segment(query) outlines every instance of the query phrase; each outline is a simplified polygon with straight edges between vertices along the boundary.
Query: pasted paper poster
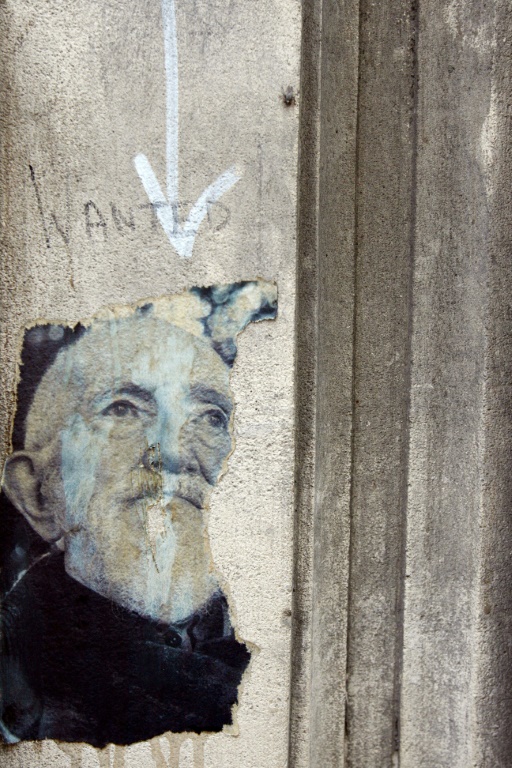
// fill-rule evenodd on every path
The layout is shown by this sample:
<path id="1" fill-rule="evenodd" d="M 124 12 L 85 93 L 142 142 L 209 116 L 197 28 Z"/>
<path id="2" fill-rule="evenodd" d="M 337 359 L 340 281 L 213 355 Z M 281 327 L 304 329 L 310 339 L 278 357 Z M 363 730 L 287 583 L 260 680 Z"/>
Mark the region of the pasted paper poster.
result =
<path id="1" fill-rule="evenodd" d="M 226 469 L 232 449 L 233 404 L 229 373 L 235 357 L 237 335 L 251 322 L 277 316 L 277 291 L 273 283 L 256 280 L 192 290 L 179 294 L 101 311 L 93 318 L 74 325 L 39 322 L 25 329 L 20 359 L 16 415 L 2 482 L 0 548 L 1 583 L 0 732 L 5 743 L 50 738 L 102 747 L 108 743 L 129 744 L 168 732 L 216 732 L 233 724 L 241 680 L 250 663 L 250 639 L 239 638 L 228 599 L 229 590 L 211 559 L 206 512 L 211 491 Z"/>

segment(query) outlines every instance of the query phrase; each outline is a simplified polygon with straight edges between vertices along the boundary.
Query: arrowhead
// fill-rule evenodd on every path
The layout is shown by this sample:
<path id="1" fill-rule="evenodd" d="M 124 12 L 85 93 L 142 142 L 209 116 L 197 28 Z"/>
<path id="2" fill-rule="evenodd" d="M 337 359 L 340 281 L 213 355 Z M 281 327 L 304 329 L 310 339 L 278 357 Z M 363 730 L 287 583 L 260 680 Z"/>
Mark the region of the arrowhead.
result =
<path id="1" fill-rule="evenodd" d="M 165 196 L 148 159 L 142 153 L 134 158 L 134 164 L 149 199 L 154 209 L 160 223 L 171 244 L 181 258 L 191 258 L 196 237 L 200 226 L 207 213 L 208 205 L 215 202 L 237 182 L 240 178 L 233 167 L 224 172 L 209 186 L 201 194 L 192 208 L 183 226 L 179 224 L 176 201 L 168 201 Z"/>

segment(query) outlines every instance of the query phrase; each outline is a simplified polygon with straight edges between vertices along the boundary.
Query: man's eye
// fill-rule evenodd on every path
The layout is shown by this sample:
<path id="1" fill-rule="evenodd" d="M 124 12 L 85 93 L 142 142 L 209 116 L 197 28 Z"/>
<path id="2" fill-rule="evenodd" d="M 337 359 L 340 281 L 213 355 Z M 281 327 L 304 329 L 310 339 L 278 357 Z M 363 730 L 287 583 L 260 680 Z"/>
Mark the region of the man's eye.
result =
<path id="1" fill-rule="evenodd" d="M 112 403 L 102 411 L 102 415 L 107 416 L 113 416 L 118 418 L 131 417 L 139 417 L 139 412 L 135 405 L 128 401 L 124 400 L 120 400 Z"/>
<path id="2" fill-rule="evenodd" d="M 209 426 L 213 427 L 217 429 L 226 429 L 228 424 L 228 420 L 226 415 L 222 411 L 215 409 L 210 409 L 203 414 L 202 418 L 206 420 Z"/>

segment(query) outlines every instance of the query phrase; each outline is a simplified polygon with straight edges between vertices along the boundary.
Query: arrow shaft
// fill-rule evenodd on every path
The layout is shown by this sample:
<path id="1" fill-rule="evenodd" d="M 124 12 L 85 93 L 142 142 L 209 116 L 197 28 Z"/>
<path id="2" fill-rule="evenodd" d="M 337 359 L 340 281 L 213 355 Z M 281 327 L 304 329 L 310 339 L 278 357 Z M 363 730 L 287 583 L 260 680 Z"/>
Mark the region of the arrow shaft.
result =
<path id="1" fill-rule="evenodd" d="M 209 204 L 215 202 L 240 179 L 234 168 L 230 168 L 218 177 L 200 196 L 192 208 L 184 225 L 180 224 L 178 213 L 179 198 L 178 169 L 178 136 L 179 126 L 178 103 L 178 57 L 175 0 L 162 0 L 162 10 L 166 81 L 166 128 L 167 198 L 145 154 L 138 154 L 134 159 L 135 167 L 159 221 L 169 241 L 180 257 L 187 259 L 191 257 L 198 230 L 207 213 Z"/>
<path id="2" fill-rule="evenodd" d="M 174 0 L 162 0 L 162 10 L 164 37 L 165 69 L 166 73 L 166 100 L 167 122 L 166 132 L 167 192 L 169 202 L 177 202 L 179 190 L 178 173 L 178 154 L 179 150 L 178 139 L 179 124 L 178 107 L 178 58 L 177 35 L 175 5 Z"/>

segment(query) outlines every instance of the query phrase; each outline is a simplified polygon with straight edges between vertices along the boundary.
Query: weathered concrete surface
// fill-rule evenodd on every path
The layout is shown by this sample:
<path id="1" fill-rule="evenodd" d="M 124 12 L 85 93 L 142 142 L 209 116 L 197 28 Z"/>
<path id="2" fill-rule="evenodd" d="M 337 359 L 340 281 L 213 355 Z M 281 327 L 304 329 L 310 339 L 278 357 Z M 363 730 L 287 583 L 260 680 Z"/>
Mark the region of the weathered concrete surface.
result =
<path id="1" fill-rule="evenodd" d="M 303 102 L 299 268 L 315 285 L 309 293 L 300 285 L 299 306 L 316 307 L 317 327 L 299 323 L 299 370 L 309 375 L 299 382 L 299 459 L 310 462 L 317 444 L 315 477 L 298 469 L 298 561 L 300 618 L 294 649 L 300 660 L 297 675 L 311 668 L 310 708 L 297 698 L 296 722 L 315 723 L 320 700 L 323 722 L 308 735 L 295 728 L 294 765 L 328 765 L 429 767 L 511 765 L 510 571 L 510 241 L 509 62 L 510 12 L 504 3 L 463 2 L 425 3 L 307 4 L 304 17 L 306 84 L 309 109 Z M 337 179 L 335 169 L 322 167 L 322 156 L 340 169 L 346 143 L 345 128 L 354 104 L 350 85 L 336 91 L 336 73 L 341 61 L 346 76 L 357 78 L 354 166 Z M 347 627 L 347 706 L 337 690 L 321 689 L 334 647 L 344 657 L 341 636 Z M 343 481 L 350 434 L 350 543 L 346 539 Z M 354 251 L 349 258 L 347 229 L 330 240 L 334 218 L 341 227 L 353 200 Z M 347 382 L 352 382 L 352 413 L 340 427 Z M 328 43 L 342 17 L 344 22 L 336 54 Z M 357 61 L 342 45 L 358 36 Z M 349 572 L 348 615 L 343 618 L 344 584 Z M 343 514 L 326 515 L 324 499 Z M 313 589 L 303 577 L 310 562 Z M 338 331 L 338 344 L 329 345 L 333 326 Z M 312 624 L 303 619 L 310 598 Z M 333 547 L 339 549 L 335 564 L 330 560 Z M 353 361 L 345 358 L 347 347 L 353 350 Z M 302 698 L 309 690 L 296 684 Z M 323 739 L 325 724 L 333 737 Z M 330 680 L 338 680 L 336 662 Z M 310 255 L 316 242 L 316 263 Z M 317 219 L 311 214 L 318 199 Z"/>
<path id="2" fill-rule="evenodd" d="M 492 293 L 490 281 L 495 273 L 491 248 L 492 224 L 488 213 L 494 184 L 493 161 L 493 57 L 505 33 L 495 26 L 495 5 L 478 2 L 424 3 L 420 6 L 418 64 L 418 128 L 414 282 L 406 578 L 404 626 L 404 657 L 401 710 L 401 764 L 405 766 L 461 766 L 497 764 L 482 762 L 475 748 L 479 738 L 476 720 L 487 707 L 476 686 L 482 671 L 482 647 L 479 637 L 483 557 L 482 527 L 491 512 L 484 489 L 486 482 L 484 459 L 489 448 L 487 444 L 488 314 L 494 302 L 504 300 Z M 501 573 L 502 589 L 507 592 L 509 575 Z"/>
<path id="3" fill-rule="evenodd" d="M 356 177 L 357 67 L 359 28 L 354 22 L 357 12 L 357 0 L 342 2 L 324 2 L 321 46 L 320 79 L 318 222 L 318 295 L 316 345 L 316 367 L 315 481 L 313 502 L 312 623 L 311 707 L 310 712 L 310 765 L 319 768 L 324 765 L 338 765 L 343 753 L 348 585 L 349 523 L 351 475 L 352 383 L 354 301 L 354 262 L 356 202 L 353 196 L 344 194 L 347 186 L 353 185 Z"/>
<path id="4" fill-rule="evenodd" d="M 297 299 L 296 326 L 296 370 L 295 374 L 296 416 L 294 558 L 292 663 L 290 701 L 290 724 L 289 761 L 292 766 L 308 766 L 310 761 L 310 747 L 311 651 L 312 647 L 311 624 L 312 602 L 313 516 L 315 476 L 316 378 L 317 318 L 318 291 L 317 274 L 319 155 L 319 78 L 321 27 L 321 5 L 314 0 L 303 4 L 302 35 L 299 167 L 299 187 L 302 191 L 298 215 Z"/>
<path id="5" fill-rule="evenodd" d="M 510 394 L 512 352 L 511 348 L 512 314 L 511 308 L 512 278 L 510 264 L 511 220 L 510 104 L 512 85 L 510 74 L 511 41 L 510 28 L 510 5 L 505 2 L 498 2 L 492 7 L 493 40 L 492 80 L 490 102 L 481 137 L 481 147 L 484 153 L 489 225 L 489 274 L 487 283 L 485 401 L 483 416 L 485 444 L 481 474 L 483 505 L 480 583 L 476 620 L 480 661 L 475 683 L 474 750 L 473 760 L 476 765 L 505 767 L 510 764 L 512 752 L 512 708 L 510 694 L 512 675 L 510 640 L 512 633 L 512 558 L 511 477 L 512 414 Z"/>
<path id="6" fill-rule="evenodd" d="M 400 1 L 378 4 L 362 2 L 359 72 L 356 255 L 354 389 L 354 431 L 352 463 L 352 499 L 347 682 L 348 698 L 347 733 L 347 764 L 351 766 L 392 766 L 399 755 L 399 682 L 397 674 L 401 655 L 403 559 L 407 454 L 407 414 L 409 398 L 411 244 L 413 203 L 414 91 L 410 86 L 415 73 L 415 15 L 410 3 Z"/>
<path id="7" fill-rule="evenodd" d="M 5 397 L 10 410 L 18 327 L 39 316 L 78 317 L 106 304 L 203 283 L 261 276 L 279 282 L 280 318 L 274 327 L 248 329 L 241 340 L 233 387 L 237 401 L 237 448 L 213 505 L 211 526 L 214 555 L 231 585 L 241 634 L 261 647 L 239 711 L 240 738 L 162 740 L 109 754 L 54 745 L 12 750 L 5 765 L 112 765 L 284 766 L 289 726 L 291 767 L 509 768 L 512 751 L 510 632 L 512 628 L 510 468 L 510 292 L 510 9 L 503 0 L 398 0 L 387 3 L 312 1 L 302 3 L 302 54 L 300 174 L 296 174 L 297 105 L 286 107 L 279 95 L 298 78 L 299 5 L 287 0 L 255 4 L 201 1 L 179 4 L 183 195 L 190 200 L 232 162 L 243 165 L 243 179 L 221 200 L 229 211 L 218 206 L 197 241 L 192 262 L 179 261 L 143 206 L 148 202 L 131 164 L 135 153 L 144 152 L 163 179 L 165 114 L 159 3 L 144 2 L 131 10 L 116 3 L 42 3 L 35 15 L 32 3 L 7 0 L 0 6 L 5 38 L 3 120 L 5 262 L 3 277 Z M 289 689 L 292 478 L 296 479 L 294 628 Z M 295 312 L 295 184 L 299 183 L 298 316 Z M 297 421 L 295 455 L 292 437 L 295 341 Z M 136 229 L 121 219 L 133 207 Z"/>
<path id="8" fill-rule="evenodd" d="M 20 328 L 39 318 L 73 321 L 92 314 L 101 307 L 177 291 L 194 284 L 210 284 L 260 276 L 278 282 L 279 320 L 245 335 L 231 382 L 236 402 L 236 448 L 228 470 L 212 500 L 209 525 L 214 559 L 226 579 L 240 634 L 259 648 L 244 686 L 237 716 L 240 736 L 225 734 L 185 741 L 179 737 L 115 751 L 114 766 L 202 766 L 282 766 L 286 760 L 288 732 L 293 511 L 294 340 L 298 100 L 286 106 L 281 95 L 290 86 L 299 91 L 300 6 L 296 0 L 265 3 L 177 0 L 180 116 L 179 125 L 180 200 L 186 214 L 201 192 L 222 172 L 234 165 L 241 178 L 203 220 L 191 260 L 180 260 L 153 215 L 132 159 L 145 153 L 163 187 L 166 175 L 164 54 L 160 0 L 133 2 L 8 0 L 0 4 L 2 32 L 2 196 L 3 254 L 1 284 L 2 322 L 2 449 L 7 447 Z M 89 749 L 46 743 L 42 746 L 21 745 L 2 750 L 0 761 L 6 766 L 108 765 L 109 755 Z"/>

